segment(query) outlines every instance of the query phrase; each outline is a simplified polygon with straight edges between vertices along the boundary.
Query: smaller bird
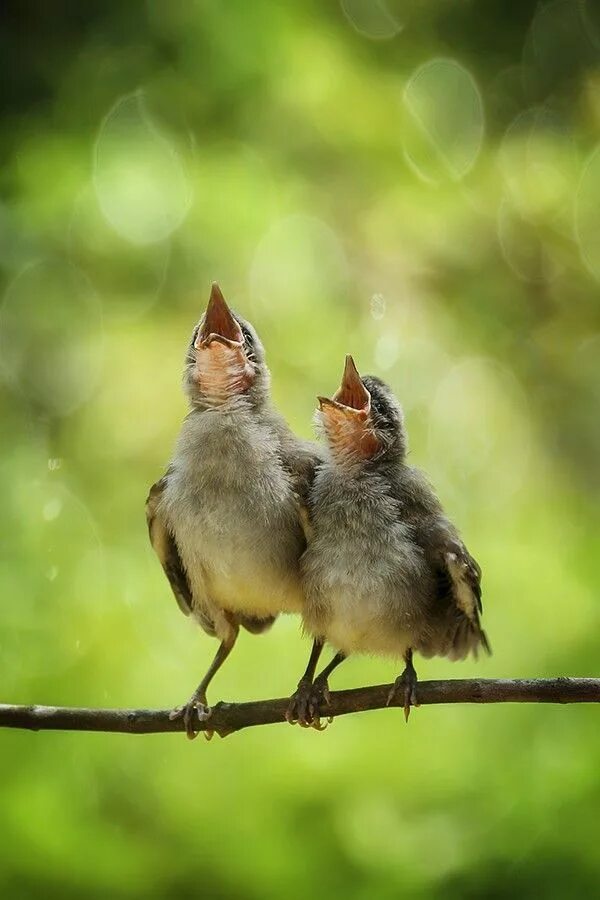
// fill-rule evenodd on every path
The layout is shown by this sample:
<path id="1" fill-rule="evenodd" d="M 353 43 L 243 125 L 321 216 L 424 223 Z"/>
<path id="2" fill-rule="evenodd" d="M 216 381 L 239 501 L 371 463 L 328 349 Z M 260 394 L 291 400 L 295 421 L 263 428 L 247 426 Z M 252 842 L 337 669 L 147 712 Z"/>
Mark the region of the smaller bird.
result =
<path id="1" fill-rule="evenodd" d="M 412 704 L 417 705 L 417 679 L 412 653 L 460 660 L 482 648 L 490 654 L 490 645 L 480 623 L 481 603 L 481 570 L 443 510 L 437 497 L 421 471 L 407 464 L 407 438 L 402 409 L 389 387 L 376 376 L 360 376 L 351 356 L 347 356 L 340 390 L 332 398 L 320 397 L 316 420 L 328 446 L 328 458 L 318 468 L 308 494 L 304 516 L 307 547 L 301 561 L 305 598 L 303 621 L 305 630 L 315 638 L 308 666 L 288 707 L 287 720 L 321 729 L 319 712 L 329 701 L 328 676 L 351 653 L 381 654 L 403 659 L 406 666 L 389 693 L 388 704 L 401 697 L 407 722 Z M 315 678 L 317 663 L 326 640 L 338 651 L 328 666 Z"/>

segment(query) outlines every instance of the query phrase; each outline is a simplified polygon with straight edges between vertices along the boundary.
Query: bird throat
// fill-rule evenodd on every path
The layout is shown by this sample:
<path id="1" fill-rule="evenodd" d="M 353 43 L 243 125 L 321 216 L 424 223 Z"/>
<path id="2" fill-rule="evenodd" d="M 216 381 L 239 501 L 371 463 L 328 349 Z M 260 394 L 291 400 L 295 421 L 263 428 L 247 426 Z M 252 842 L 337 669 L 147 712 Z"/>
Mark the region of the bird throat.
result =
<path id="1" fill-rule="evenodd" d="M 232 398 L 245 392 L 250 386 L 254 378 L 254 371 L 247 359 L 242 347 L 231 347 L 218 342 L 214 342 L 207 346 L 197 351 L 195 369 L 195 379 L 199 385 L 201 393 L 208 404 L 212 406 L 218 406 L 222 405 Z"/>
<path id="2" fill-rule="evenodd" d="M 332 454 L 337 461 L 344 462 L 360 461 L 372 458 L 379 450 L 381 445 L 373 431 L 370 420 L 358 416 L 352 411 L 332 408 L 322 413 L 323 422 Z"/>

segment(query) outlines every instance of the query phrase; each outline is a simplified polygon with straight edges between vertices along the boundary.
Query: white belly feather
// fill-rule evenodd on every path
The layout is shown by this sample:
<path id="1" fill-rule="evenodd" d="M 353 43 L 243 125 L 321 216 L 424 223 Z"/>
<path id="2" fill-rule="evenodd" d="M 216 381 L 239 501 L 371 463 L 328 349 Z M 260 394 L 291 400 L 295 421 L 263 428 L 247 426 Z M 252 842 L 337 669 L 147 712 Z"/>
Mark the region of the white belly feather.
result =
<path id="1" fill-rule="evenodd" d="M 227 539 L 212 535 L 199 514 L 193 521 L 177 529 L 176 536 L 182 558 L 190 579 L 194 601 L 209 608 L 214 604 L 226 610 L 258 616 L 267 616 L 282 612 L 297 612 L 301 610 L 302 600 L 297 562 L 297 541 L 290 540 L 270 530 L 266 533 L 260 529 L 238 528 L 236 534 L 230 533 Z"/>
<path id="2" fill-rule="evenodd" d="M 191 586 L 194 606 L 205 610 L 214 621 L 221 610 L 265 617 L 281 612 L 299 612 L 302 605 L 298 559 L 305 545 L 289 474 L 283 469 L 273 436 L 249 416 L 228 417 L 203 415 L 186 419 L 162 503 L 163 511 L 172 530 Z"/>
<path id="3" fill-rule="evenodd" d="M 334 647 L 348 654 L 357 652 L 388 655 L 401 657 L 411 643 L 411 636 L 408 631 L 390 627 L 389 617 L 379 597 L 355 596 L 348 590 L 333 591 L 328 595 L 329 611 L 325 628 L 326 638 Z"/>

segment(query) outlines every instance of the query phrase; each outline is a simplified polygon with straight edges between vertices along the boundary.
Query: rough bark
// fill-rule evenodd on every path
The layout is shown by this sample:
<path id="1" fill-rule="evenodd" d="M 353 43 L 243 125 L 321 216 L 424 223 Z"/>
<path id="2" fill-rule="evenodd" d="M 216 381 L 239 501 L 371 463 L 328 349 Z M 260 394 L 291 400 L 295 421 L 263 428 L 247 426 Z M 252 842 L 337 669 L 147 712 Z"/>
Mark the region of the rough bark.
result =
<path id="1" fill-rule="evenodd" d="M 478 679 L 419 682 L 418 699 L 421 706 L 451 703 L 600 703 L 600 678 L 557 678 L 553 679 L 484 680 Z M 104 709 L 0 704 L 0 727 L 36 730 L 63 730 L 109 732 L 136 734 L 179 732 L 184 730 L 182 719 L 169 719 L 170 710 L 140 709 Z M 205 722 L 198 722 L 198 731 L 213 730 L 222 737 L 248 727 L 284 722 L 289 699 L 282 698 L 246 703 L 219 702 L 213 707 L 211 717 Z M 384 708 L 391 685 L 376 685 L 331 693 L 330 707 L 320 711 L 323 718 Z"/>

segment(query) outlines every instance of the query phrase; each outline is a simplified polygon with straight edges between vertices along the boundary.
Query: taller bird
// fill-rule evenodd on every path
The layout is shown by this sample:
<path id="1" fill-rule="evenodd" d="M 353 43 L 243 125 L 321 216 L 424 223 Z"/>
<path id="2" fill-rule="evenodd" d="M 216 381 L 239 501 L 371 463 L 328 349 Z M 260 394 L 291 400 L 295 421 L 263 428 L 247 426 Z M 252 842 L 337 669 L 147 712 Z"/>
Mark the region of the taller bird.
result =
<path id="1" fill-rule="evenodd" d="M 210 715 L 206 694 L 209 683 L 232 650 L 241 627 L 256 635 L 269 629 L 280 612 L 301 612 L 303 601 L 298 562 L 306 543 L 299 517 L 299 505 L 307 490 L 319 452 L 315 445 L 297 439 L 270 403 L 270 376 L 262 345 L 252 325 L 230 310 L 217 284 L 213 284 L 206 312 L 194 330 L 186 354 L 183 383 L 191 408 L 183 423 L 170 464 L 164 476 L 150 490 L 146 510 L 150 538 L 182 612 L 193 616 L 207 633 L 218 638 L 221 646 L 190 700 L 172 714 L 183 715 L 188 736 L 194 738 L 198 717 L 205 719 Z"/>
<path id="2" fill-rule="evenodd" d="M 481 648 L 490 653 L 489 643 L 480 623 L 481 601 L 481 569 L 467 550 L 454 525 L 448 520 L 434 491 L 420 471 L 406 463 L 407 439 L 401 407 L 386 384 L 374 376 L 360 377 L 351 357 L 347 357 L 341 387 L 332 399 L 319 397 L 318 422 L 328 444 L 328 460 L 318 469 L 307 501 L 308 547 L 302 559 L 305 592 L 304 627 L 315 638 L 308 666 L 289 705 L 288 720 L 319 726 L 318 711 L 328 700 L 328 675 L 352 652 L 381 654 L 404 659 L 405 668 L 390 692 L 388 703 L 401 695 L 406 717 L 417 700 L 417 680 L 413 662 L 414 650 L 427 657 L 437 655 L 459 660 Z M 329 665 L 314 679 L 317 661 L 326 640 L 338 651 Z"/>

